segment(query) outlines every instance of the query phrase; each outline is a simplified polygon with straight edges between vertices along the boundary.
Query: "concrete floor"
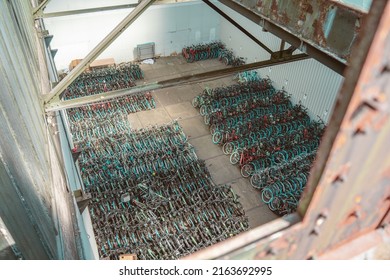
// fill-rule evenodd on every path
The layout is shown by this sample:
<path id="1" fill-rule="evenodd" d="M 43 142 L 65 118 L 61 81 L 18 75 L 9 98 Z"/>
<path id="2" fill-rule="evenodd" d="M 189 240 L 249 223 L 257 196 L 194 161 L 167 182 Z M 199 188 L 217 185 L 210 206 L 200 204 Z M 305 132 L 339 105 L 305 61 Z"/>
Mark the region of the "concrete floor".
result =
<path id="1" fill-rule="evenodd" d="M 197 95 L 206 87 L 210 87 L 225 86 L 234 83 L 233 76 L 229 77 L 196 84 L 179 86 L 177 87 L 154 91 L 153 95 L 156 101 L 156 110 L 145 111 L 129 115 L 129 120 L 133 128 L 140 128 L 155 124 L 161 124 L 169 122 L 176 119 L 182 127 L 190 142 L 194 147 L 199 158 L 205 160 L 207 166 L 216 184 L 229 184 L 240 197 L 240 201 L 244 208 L 249 219 L 250 228 L 253 228 L 266 223 L 279 217 L 271 212 L 265 204 L 261 201 L 260 192 L 251 186 L 249 180 L 242 177 L 237 166 L 233 166 L 229 161 L 229 157 L 223 154 L 221 147 L 212 143 L 211 139 L 211 135 L 208 128 L 204 123 L 198 109 L 192 107 L 191 102 L 193 98 Z M 145 73 L 145 79 L 137 84 L 147 83 L 194 73 L 198 73 L 227 67 L 217 60 L 209 60 L 192 63 L 188 63 L 180 56 L 175 57 L 158 58 L 154 65 L 140 65 Z"/>

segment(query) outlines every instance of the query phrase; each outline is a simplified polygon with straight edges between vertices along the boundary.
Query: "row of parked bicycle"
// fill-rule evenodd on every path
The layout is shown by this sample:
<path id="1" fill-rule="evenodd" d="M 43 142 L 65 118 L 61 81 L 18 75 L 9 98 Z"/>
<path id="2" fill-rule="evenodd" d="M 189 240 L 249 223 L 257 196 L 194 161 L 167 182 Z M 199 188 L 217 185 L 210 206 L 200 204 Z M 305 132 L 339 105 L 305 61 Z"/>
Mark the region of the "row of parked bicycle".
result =
<path id="1" fill-rule="evenodd" d="M 214 184 L 204 162 L 200 161 L 177 122 L 162 126 L 154 126 L 138 130 L 132 130 L 127 120 L 128 114 L 143 110 L 153 109 L 156 105 L 150 92 L 137 94 L 67 110 L 68 120 L 73 142 L 81 151 L 78 162 L 85 191 L 91 194 L 92 198 L 89 208 L 100 259 L 118 259 L 121 254 L 129 253 L 136 254 L 139 259 L 176 259 L 240 233 L 248 228 L 248 221 L 242 206 L 229 185 L 218 186 Z M 97 76 L 95 88 L 101 89 L 108 77 Z"/>
<path id="2" fill-rule="evenodd" d="M 239 166 L 243 177 L 250 177 L 252 186 L 262 191 L 262 199 L 269 207 L 273 211 L 281 215 L 291 213 L 295 211 L 304 188 L 324 129 L 324 124 L 320 121 L 312 121 L 307 113 L 307 109 L 299 104 L 293 105 L 288 94 L 283 90 L 275 90 L 270 79 L 258 79 L 229 86 L 205 90 L 193 100 L 192 105 L 199 108 L 204 118 L 205 124 L 209 125 L 213 143 L 221 145 L 224 153 L 230 156 L 230 162 Z"/>
<path id="3" fill-rule="evenodd" d="M 76 108 L 68 109 L 67 112 L 70 130 L 72 135 L 74 145 L 80 147 L 85 147 L 88 140 L 101 138 L 109 135 L 114 136 L 124 131 L 129 131 L 130 129 L 127 118 L 129 114 L 141 111 L 154 109 L 156 105 L 154 98 L 150 92 L 145 92 L 119 98 L 113 99 L 109 101 L 87 105 Z"/>
<path id="4" fill-rule="evenodd" d="M 189 46 L 182 48 L 182 54 L 186 61 L 190 63 L 192 62 L 209 59 L 214 59 L 218 58 L 221 61 L 226 65 L 239 66 L 245 64 L 244 58 L 235 56 L 232 50 L 226 49 L 225 44 L 219 41 L 208 43 L 202 43 Z"/>
<path id="5" fill-rule="evenodd" d="M 110 91 L 129 88 L 135 86 L 135 81 L 145 78 L 143 72 L 138 64 L 128 63 L 122 63 L 114 67 L 110 67 L 102 69 L 98 69 L 90 72 L 85 72 L 78 76 L 74 82 L 63 92 L 62 97 L 66 100 L 81 97 L 97 94 Z"/>
<path id="6" fill-rule="evenodd" d="M 203 161 L 199 160 L 178 123 L 174 122 L 165 126 L 151 127 L 137 131 L 127 130 L 88 141 L 79 159 L 82 177 L 86 189 L 92 196 L 90 211 L 99 252 L 100 258 L 118 259 L 119 255 L 125 253 L 137 254 L 139 259 L 176 259 L 237 234 L 248 228 L 248 222 L 242 206 L 229 186 L 215 186 Z"/>

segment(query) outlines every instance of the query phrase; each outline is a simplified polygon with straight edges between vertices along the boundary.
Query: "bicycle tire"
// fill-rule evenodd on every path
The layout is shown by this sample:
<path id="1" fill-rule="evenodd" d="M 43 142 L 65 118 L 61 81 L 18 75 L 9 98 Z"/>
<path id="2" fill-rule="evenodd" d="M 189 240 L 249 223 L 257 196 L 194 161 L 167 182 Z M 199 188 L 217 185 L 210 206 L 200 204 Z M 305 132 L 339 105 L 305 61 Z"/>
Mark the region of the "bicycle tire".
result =
<path id="1" fill-rule="evenodd" d="M 192 101 L 191 103 L 193 107 L 197 108 L 199 105 L 199 100 L 198 96 L 195 96 Z"/>
<path id="2" fill-rule="evenodd" d="M 231 164 L 235 165 L 236 164 L 240 161 L 241 156 L 239 152 L 238 151 L 234 151 L 230 156 L 230 160 Z"/>
<path id="3" fill-rule="evenodd" d="M 252 175 L 250 179 L 250 182 L 253 188 L 254 187 L 256 189 L 261 189 L 261 178 L 260 174 L 256 173 Z"/>
<path id="4" fill-rule="evenodd" d="M 204 123 L 207 125 L 211 124 L 210 123 L 210 116 L 209 115 L 205 115 L 204 118 Z"/>
<path id="5" fill-rule="evenodd" d="M 223 150 L 224 154 L 231 154 L 234 150 L 234 144 L 232 142 L 228 142 L 223 145 Z"/>
<path id="6" fill-rule="evenodd" d="M 207 115 L 211 112 L 212 108 L 210 105 L 202 105 L 200 108 L 200 115 L 202 116 Z"/>
<path id="7" fill-rule="evenodd" d="M 262 192 L 261 194 L 261 198 L 264 203 L 268 205 L 272 200 L 274 197 L 273 193 L 269 188 L 265 188 Z"/>
<path id="8" fill-rule="evenodd" d="M 245 165 L 241 167 L 241 175 L 245 178 L 249 177 L 252 173 L 254 169 L 252 164 L 245 164 Z"/>
<path id="9" fill-rule="evenodd" d="M 212 140 L 214 144 L 219 144 L 221 142 L 222 138 L 222 134 L 219 132 L 217 132 L 212 135 Z"/>

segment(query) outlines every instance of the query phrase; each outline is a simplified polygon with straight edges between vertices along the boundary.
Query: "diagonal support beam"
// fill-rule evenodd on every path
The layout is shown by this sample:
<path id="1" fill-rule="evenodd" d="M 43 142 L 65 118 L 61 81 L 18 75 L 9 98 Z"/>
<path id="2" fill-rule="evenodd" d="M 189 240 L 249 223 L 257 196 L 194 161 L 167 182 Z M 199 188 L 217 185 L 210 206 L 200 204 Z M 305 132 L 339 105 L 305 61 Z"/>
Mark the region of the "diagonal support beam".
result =
<path id="1" fill-rule="evenodd" d="M 55 100 L 59 101 L 59 96 L 89 65 L 92 62 L 118 37 L 152 4 L 156 0 L 143 0 L 139 5 L 115 27 L 94 49 L 72 70 L 58 85 L 54 87 L 48 95 L 44 97 L 45 102 L 46 106 Z"/>
<path id="2" fill-rule="evenodd" d="M 143 92 L 172 87 L 180 85 L 196 83 L 207 80 L 220 78 L 244 71 L 253 70 L 275 65 L 293 62 L 309 58 L 309 56 L 305 54 L 297 54 L 289 57 L 273 58 L 272 59 L 248 64 L 236 67 L 228 68 L 201 73 L 189 75 L 182 77 L 164 80 L 159 82 L 138 86 L 128 89 L 118 90 L 69 100 L 59 100 L 46 104 L 45 110 L 47 112 L 79 107 L 89 104 L 94 103 L 107 101 L 114 98 L 121 97 L 132 94 L 137 94 Z"/>
<path id="3" fill-rule="evenodd" d="M 46 7 L 50 1 L 51 0 L 44 0 L 40 5 L 35 8 L 34 7 L 33 13 L 33 17 L 35 17 L 41 14 L 42 14 L 43 9 L 46 8 Z"/>
<path id="4" fill-rule="evenodd" d="M 204 0 L 202 1 L 218 13 L 233 25 L 246 35 L 257 44 L 271 55 L 273 54 L 273 51 L 270 49 L 264 44 L 249 32 L 233 19 L 208 0 Z"/>

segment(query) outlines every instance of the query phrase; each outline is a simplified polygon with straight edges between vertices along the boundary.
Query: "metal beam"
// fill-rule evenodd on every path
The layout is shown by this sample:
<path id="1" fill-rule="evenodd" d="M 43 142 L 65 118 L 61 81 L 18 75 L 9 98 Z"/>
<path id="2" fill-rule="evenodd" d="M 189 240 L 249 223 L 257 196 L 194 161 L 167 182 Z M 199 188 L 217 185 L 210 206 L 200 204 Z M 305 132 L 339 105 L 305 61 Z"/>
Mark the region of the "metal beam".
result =
<path id="1" fill-rule="evenodd" d="M 55 100 L 59 101 L 59 96 L 89 65 L 92 62 L 109 46 L 116 38 L 124 32 L 124 30 L 134 22 L 155 0 L 144 0 L 138 4 L 136 8 L 130 12 L 130 14 L 123 19 L 93 50 L 56 86 L 51 91 L 45 98 L 45 105 L 49 104 Z"/>
<path id="2" fill-rule="evenodd" d="M 159 89 L 194 83 L 211 79 L 220 78 L 244 71 L 259 69 L 265 67 L 298 61 L 309 58 L 306 54 L 299 54 L 286 57 L 276 58 L 235 67 L 217 70 L 201 73 L 189 75 L 182 77 L 164 80 L 158 82 L 126 89 L 113 91 L 90 96 L 67 100 L 59 100 L 48 103 L 45 108 L 46 112 L 54 111 L 78 107 L 92 103 L 108 101 L 113 98 Z"/>
<path id="3" fill-rule="evenodd" d="M 39 5 L 37 6 L 39 7 L 34 8 L 33 13 L 33 17 L 35 17 L 41 14 L 42 14 L 43 9 L 46 8 L 47 4 L 51 1 L 49 0 L 45 0 Z"/>
<path id="4" fill-rule="evenodd" d="M 213 4 L 208 0 L 203 0 L 203 2 L 209 6 L 223 17 L 233 25 L 246 35 L 257 44 L 266 51 L 270 54 L 272 55 L 273 51 L 270 49 L 264 44 L 249 32 L 239 24 L 233 19 Z"/>
<path id="5" fill-rule="evenodd" d="M 259 7 L 249 8 L 254 6 L 247 3 L 245 5 L 246 1 L 242 1 L 243 4 L 230 0 L 218 0 L 222 3 L 233 10 L 239 13 L 260 26 L 265 30 L 286 41 L 286 42 L 312 57 L 341 75 L 343 75 L 346 65 L 345 57 L 333 53 L 329 47 L 325 47 L 303 36 L 304 33 L 294 32 L 286 28 L 286 26 L 275 20 L 269 18 L 263 15 L 258 12 Z M 353 21 L 354 24 L 360 24 L 364 13 L 357 11 L 351 11 L 348 15 L 348 19 L 354 16 L 354 19 L 358 22 Z M 299 13 L 296 11 L 294 12 L 294 6 L 292 1 L 284 1 L 290 5 L 291 13 L 295 14 Z M 353 37 L 348 48 L 347 55 L 355 38 Z M 296 5 L 295 9 L 299 9 L 302 5 Z M 302 21 L 294 24 L 303 24 L 306 23 Z M 340 7 L 335 11 L 343 11 Z M 258 1 L 257 4 L 262 3 L 266 1 Z M 282 13 L 286 17 L 288 16 L 286 12 Z M 343 40 L 341 35 L 337 40 Z M 357 30 L 355 30 L 354 37 L 357 33 Z M 280 21 L 283 21 L 282 17 L 280 17 Z M 336 12 L 337 16 L 340 12 Z M 334 33 L 330 33 L 331 36 Z M 320 1 L 325 2 L 329 1 Z"/>
<path id="6" fill-rule="evenodd" d="M 114 10 L 125 9 L 135 8 L 138 4 L 128 4 L 124 5 L 119 5 L 103 7 L 84 9 L 77 10 L 63 11 L 58 12 L 44 13 L 39 16 L 46 18 L 57 17 L 76 15 L 81 14 L 82 14 L 98 12 L 110 11 Z"/>

